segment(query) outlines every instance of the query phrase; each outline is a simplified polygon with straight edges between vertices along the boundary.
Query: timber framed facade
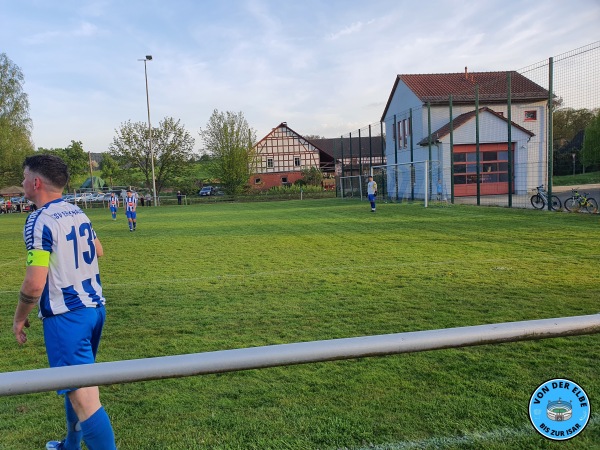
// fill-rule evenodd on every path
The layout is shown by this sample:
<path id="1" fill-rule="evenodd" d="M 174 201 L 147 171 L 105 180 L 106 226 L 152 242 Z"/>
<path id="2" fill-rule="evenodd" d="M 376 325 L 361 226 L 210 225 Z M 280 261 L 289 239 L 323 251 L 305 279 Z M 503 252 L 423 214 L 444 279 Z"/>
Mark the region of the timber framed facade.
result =
<path id="1" fill-rule="evenodd" d="M 286 122 L 282 122 L 256 144 L 254 148 L 256 161 L 256 172 L 249 184 L 257 189 L 265 190 L 275 186 L 288 186 L 303 178 L 302 172 L 305 169 L 316 168 L 322 171 L 324 175 L 333 174 L 335 167 L 333 157 L 326 153 L 289 127 Z"/>

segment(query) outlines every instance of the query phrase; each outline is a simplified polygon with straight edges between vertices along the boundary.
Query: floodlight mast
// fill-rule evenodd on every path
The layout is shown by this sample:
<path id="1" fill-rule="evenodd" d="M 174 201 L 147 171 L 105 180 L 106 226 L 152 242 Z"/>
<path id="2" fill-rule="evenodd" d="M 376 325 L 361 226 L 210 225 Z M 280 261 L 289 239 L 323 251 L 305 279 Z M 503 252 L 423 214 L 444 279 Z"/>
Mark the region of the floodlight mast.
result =
<path id="1" fill-rule="evenodd" d="M 144 62 L 145 76 L 146 93 L 147 103 L 148 125 L 149 133 L 149 142 L 148 142 L 151 158 L 152 180 L 154 206 L 158 206 L 156 188 L 155 174 L 154 159 L 154 153 L 152 145 L 152 132 L 150 114 L 149 98 L 148 83 L 147 70 L 147 66 L 146 62 L 152 60 L 152 55 L 146 55 L 144 59 L 138 59 Z"/>

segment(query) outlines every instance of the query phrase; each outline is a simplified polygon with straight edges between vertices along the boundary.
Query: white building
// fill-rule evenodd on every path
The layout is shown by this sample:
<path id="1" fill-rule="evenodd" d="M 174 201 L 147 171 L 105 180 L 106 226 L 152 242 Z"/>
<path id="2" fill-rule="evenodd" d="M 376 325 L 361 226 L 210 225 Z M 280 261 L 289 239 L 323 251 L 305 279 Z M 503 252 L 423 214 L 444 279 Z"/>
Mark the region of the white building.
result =
<path id="1" fill-rule="evenodd" d="M 398 74 L 381 119 L 386 124 L 386 154 L 388 166 L 428 160 L 436 162 L 437 172 L 429 175 L 433 178 L 430 184 L 442 183 L 444 192 L 450 192 L 452 187 L 456 196 L 476 195 L 478 178 L 481 195 L 507 194 L 509 190 L 509 177 L 512 172 L 512 193 L 523 194 L 546 181 L 547 169 L 547 115 L 548 91 L 517 72 L 511 72 L 511 99 L 510 146 L 507 95 L 508 89 L 507 72 L 481 72 L 469 73 L 465 67 L 465 73 L 406 75 Z M 405 195 L 404 189 L 388 170 L 388 192 L 394 192 L 398 183 L 398 196 Z M 476 114 L 475 99 L 478 86 L 479 114 Z M 452 95 L 452 122 L 450 118 L 450 95 Z M 451 128 L 452 132 L 453 150 L 451 159 Z M 479 171 L 476 163 L 479 155 Z M 479 136 L 477 140 L 477 120 Z"/>

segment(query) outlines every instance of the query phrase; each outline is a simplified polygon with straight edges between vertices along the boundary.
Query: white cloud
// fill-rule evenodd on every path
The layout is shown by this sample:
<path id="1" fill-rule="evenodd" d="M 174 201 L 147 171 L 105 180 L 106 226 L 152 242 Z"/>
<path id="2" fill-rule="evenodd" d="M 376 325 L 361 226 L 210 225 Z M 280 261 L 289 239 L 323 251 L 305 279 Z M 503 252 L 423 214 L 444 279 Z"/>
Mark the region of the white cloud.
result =
<path id="1" fill-rule="evenodd" d="M 336 40 L 344 36 L 345 36 L 360 32 L 363 28 L 363 23 L 359 21 L 352 24 L 348 26 L 337 32 L 329 34 L 329 39 L 331 40 Z"/>
<path id="2" fill-rule="evenodd" d="M 510 7 L 502 0 L 476 3 L 465 9 L 455 0 L 416 3 L 404 0 L 341 1 L 304 0 L 300 3 L 269 0 L 232 0 L 228 2 L 180 0 L 171 3 L 105 0 L 50 2 L 21 0 L 6 6 L 0 19 L 0 40 L 6 43 L 4 51 L 23 71 L 30 100 L 36 145 L 45 147 L 63 145 L 74 138 L 93 148 L 106 148 L 122 121 L 146 121 L 144 69 L 138 59 L 149 53 L 155 58 L 148 65 L 152 122 L 156 123 L 168 115 L 181 120 L 193 135 L 206 123 L 213 109 L 241 111 L 262 136 L 284 120 L 297 132 L 334 137 L 378 121 L 397 73 L 461 72 L 467 65 L 471 71 L 518 69 L 599 39 L 596 24 L 600 22 L 600 6 L 596 0 L 574 0 L 570 3 L 541 2 Z"/>
<path id="3" fill-rule="evenodd" d="M 94 36 L 99 33 L 99 28 L 90 22 L 82 21 L 72 28 L 56 30 L 52 30 L 39 33 L 26 37 L 22 40 L 27 44 L 34 45 L 48 45 L 51 41 L 62 40 L 66 40 L 76 38 L 88 38 Z"/>

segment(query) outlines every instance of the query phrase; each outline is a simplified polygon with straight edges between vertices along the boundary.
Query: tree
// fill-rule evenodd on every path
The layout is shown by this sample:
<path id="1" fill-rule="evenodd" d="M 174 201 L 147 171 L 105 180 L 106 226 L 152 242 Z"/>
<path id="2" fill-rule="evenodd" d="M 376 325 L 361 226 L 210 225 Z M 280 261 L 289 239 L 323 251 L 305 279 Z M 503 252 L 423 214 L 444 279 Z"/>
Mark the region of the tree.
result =
<path id="1" fill-rule="evenodd" d="M 308 168 L 304 168 L 301 172 L 303 177 L 302 179 L 305 184 L 315 186 L 320 186 L 323 179 L 323 174 L 319 168 L 315 167 Z"/>
<path id="2" fill-rule="evenodd" d="M 555 147 L 556 149 L 571 141 L 579 131 L 584 130 L 586 127 L 594 117 L 594 112 L 586 109 L 561 108 L 553 112 L 553 136 Z"/>
<path id="3" fill-rule="evenodd" d="M 230 111 L 223 113 L 215 109 L 209 120 L 205 130 L 199 130 L 205 145 L 205 149 L 213 158 L 210 165 L 210 172 L 214 177 L 219 179 L 225 193 L 232 195 L 240 194 L 248 186 L 248 182 L 255 169 L 255 153 L 253 149 L 253 143 L 256 139 L 254 130 L 250 128 L 242 112 L 234 113 Z"/>
<path id="4" fill-rule="evenodd" d="M 565 175 L 574 172 L 574 160 L 578 161 L 578 165 L 583 163 L 580 153 L 583 146 L 583 141 L 584 131 L 588 125 L 594 118 L 597 110 L 565 108 L 557 109 L 553 114 L 553 143 L 554 147 L 553 152 L 554 157 L 553 168 L 554 175 Z M 585 170 L 585 163 L 584 166 L 579 168 Z"/>
<path id="5" fill-rule="evenodd" d="M 11 184 L 17 184 L 22 178 L 22 164 L 25 157 L 35 151 L 31 138 L 31 130 L 32 124 L 29 114 L 29 107 L 28 96 L 23 90 L 24 77 L 19 67 L 10 60 L 5 53 L 0 53 L 0 185 Z"/>
<path id="6" fill-rule="evenodd" d="M 303 137 L 307 140 L 311 141 L 312 140 L 326 139 L 325 138 L 324 136 L 316 135 L 304 135 Z"/>
<path id="7" fill-rule="evenodd" d="M 108 179 L 111 187 L 114 185 L 113 178 L 117 176 L 120 171 L 119 166 L 117 162 L 109 153 L 104 153 L 101 164 L 101 175 L 104 179 Z"/>
<path id="8" fill-rule="evenodd" d="M 155 178 L 157 194 L 185 170 L 186 166 L 192 159 L 195 140 L 185 129 L 179 120 L 175 121 L 172 117 L 167 117 L 160 122 L 158 128 L 152 128 L 152 151 L 154 155 Z M 122 124 L 109 147 L 110 154 L 123 169 L 133 170 L 137 169 L 141 172 L 147 189 L 152 189 L 152 164 L 151 151 L 148 145 L 149 139 L 149 131 L 147 125 L 142 122 L 133 123 L 129 121 Z"/>
<path id="9" fill-rule="evenodd" d="M 38 152 L 49 154 L 53 154 L 60 157 L 68 167 L 70 176 L 67 186 L 67 191 L 71 191 L 73 187 L 72 184 L 74 177 L 84 176 L 89 173 L 89 158 L 87 153 L 83 149 L 83 145 L 81 141 L 76 141 L 72 140 L 70 145 L 64 148 L 47 149 L 39 147 Z"/>
<path id="10" fill-rule="evenodd" d="M 581 159 L 584 167 L 600 164 L 600 111 L 598 111 L 595 116 L 586 128 L 584 137 L 583 146 L 581 153 Z"/>

